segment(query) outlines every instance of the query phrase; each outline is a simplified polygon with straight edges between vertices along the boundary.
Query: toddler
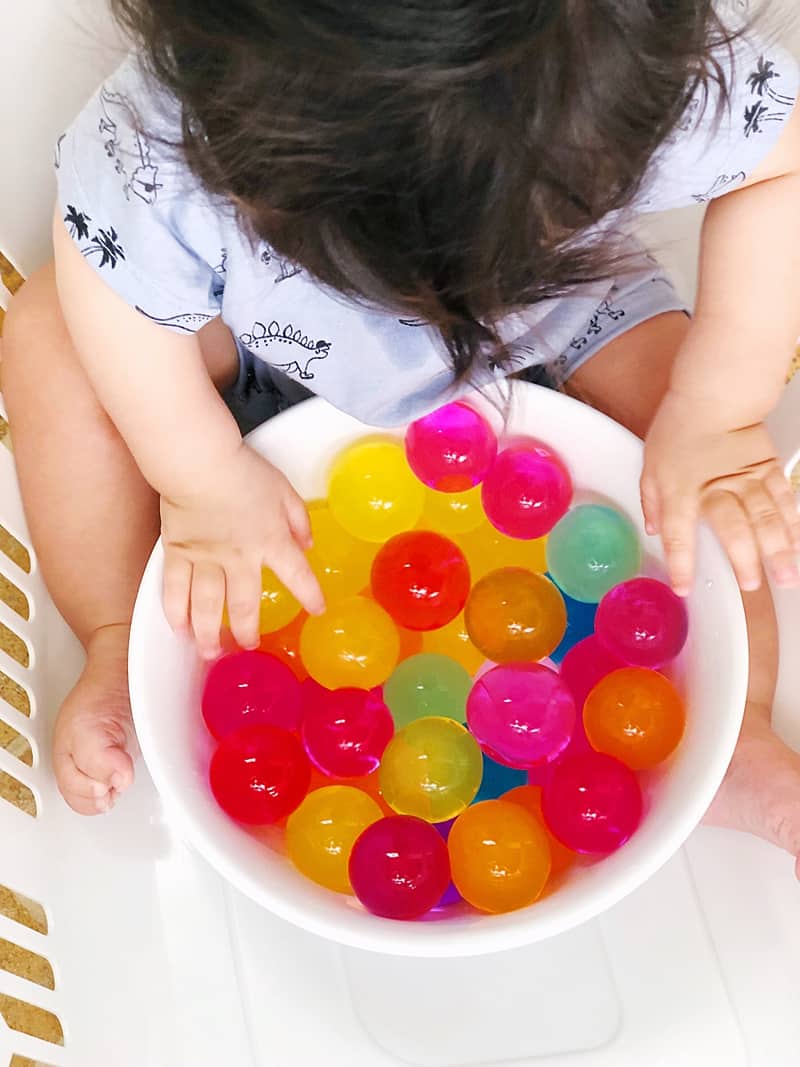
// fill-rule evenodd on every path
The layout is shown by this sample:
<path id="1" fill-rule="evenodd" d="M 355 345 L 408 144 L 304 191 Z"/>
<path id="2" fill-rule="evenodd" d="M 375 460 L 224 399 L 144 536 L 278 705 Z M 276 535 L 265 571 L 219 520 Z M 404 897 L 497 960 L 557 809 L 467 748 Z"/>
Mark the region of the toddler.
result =
<path id="1" fill-rule="evenodd" d="M 53 761 L 62 793 L 73 809 L 88 814 L 107 811 L 134 778 L 125 656 L 133 601 L 146 558 L 160 532 L 165 548 L 164 606 L 171 626 L 191 628 L 203 656 L 218 655 L 223 602 L 240 645 L 257 646 L 260 567 L 269 564 L 310 613 L 325 607 L 304 555 L 310 536 L 305 506 L 283 475 L 245 445 L 240 433 L 313 392 L 372 426 L 402 424 L 466 390 L 537 371 L 647 439 L 642 495 L 648 529 L 662 535 L 674 588 L 684 595 L 692 583 L 694 527 L 701 513 L 713 523 L 732 560 L 747 601 L 752 655 L 748 708 L 737 754 L 709 817 L 800 852 L 800 762 L 769 729 L 778 644 L 761 559 L 779 583 L 796 584 L 800 530 L 797 509 L 762 421 L 779 398 L 800 326 L 800 125 L 797 63 L 749 26 L 724 26 L 709 0 L 113 0 L 114 11 L 133 39 L 133 51 L 58 142 L 54 264 L 30 280 L 12 305 L 3 345 L 4 387 L 31 532 L 50 591 L 88 653 L 84 673 L 58 714 Z M 663 270 L 629 235 L 640 214 L 706 203 L 698 301 L 692 320 Z"/>

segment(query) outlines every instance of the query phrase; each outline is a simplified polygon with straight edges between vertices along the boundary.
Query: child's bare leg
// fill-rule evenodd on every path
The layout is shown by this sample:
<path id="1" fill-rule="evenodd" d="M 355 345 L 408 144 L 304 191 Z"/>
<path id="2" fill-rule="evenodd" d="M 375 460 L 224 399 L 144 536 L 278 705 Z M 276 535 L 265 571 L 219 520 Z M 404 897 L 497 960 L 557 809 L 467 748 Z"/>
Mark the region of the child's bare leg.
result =
<path id="1" fill-rule="evenodd" d="M 778 664 L 778 637 L 772 598 L 766 582 L 759 591 L 744 595 L 750 650 L 750 672 L 747 707 L 739 740 L 725 780 L 706 817 L 709 823 L 750 832 L 775 844 L 796 856 L 800 855 L 800 756 L 783 743 L 770 727 Z M 667 385 L 674 356 L 688 329 L 688 320 L 680 313 L 665 313 L 637 327 L 611 343 L 572 377 L 569 392 L 619 421 L 643 438 Z M 796 869 L 800 878 L 800 859 Z"/>
<path id="2" fill-rule="evenodd" d="M 132 735 L 127 679 L 127 650 L 130 618 L 140 577 L 159 530 L 158 499 L 140 474 L 126 446 L 99 405 L 78 360 L 61 315 L 52 266 L 33 275 L 13 301 L 5 325 L 2 347 L 2 387 L 10 418 L 14 449 L 30 531 L 46 583 L 55 603 L 86 649 L 87 658 L 83 673 L 59 713 L 54 736 L 54 767 L 61 791 L 72 807 L 85 815 L 105 811 L 134 778 L 130 750 Z M 235 350 L 220 323 L 211 326 L 204 345 L 210 373 L 221 386 L 236 374 Z"/>

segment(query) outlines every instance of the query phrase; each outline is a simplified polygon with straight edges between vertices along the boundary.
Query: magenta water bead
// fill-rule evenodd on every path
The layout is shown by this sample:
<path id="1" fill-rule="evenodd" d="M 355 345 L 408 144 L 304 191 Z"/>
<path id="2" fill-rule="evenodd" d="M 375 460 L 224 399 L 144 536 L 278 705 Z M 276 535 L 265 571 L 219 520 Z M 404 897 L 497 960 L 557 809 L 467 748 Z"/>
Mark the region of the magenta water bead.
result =
<path id="1" fill-rule="evenodd" d="M 299 728 L 301 713 L 300 684 L 292 670 L 282 661 L 271 655 L 258 651 L 241 650 L 225 655 L 212 665 L 206 678 L 202 696 L 202 713 L 207 726 L 212 735 L 219 740 L 245 725 L 258 723 L 278 726 L 291 732 Z"/>
<path id="2" fill-rule="evenodd" d="M 608 854 L 617 850 L 632 836 L 641 821 L 643 802 L 638 780 L 633 771 L 613 757 L 592 750 L 568 755 L 556 764 L 543 788 L 542 799 L 543 816 L 549 829 L 560 842 L 576 852 L 586 854 Z"/>
<path id="3" fill-rule="evenodd" d="M 489 424 L 476 410 L 461 402 L 455 402 L 444 406 L 412 423 L 407 430 L 405 441 L 406 453 L 410 466 L 419 479 L 430 488 L 444 492 L 462 492 L 480 483 L 494 461 L 497 451 L 497 439 Z"/>
<path id="4" fill-rule="evenodd" d="M 508 766 L 523 769 L 528 769 L 552 762 L 565 750 L 571 739 L 576 724 L 576 706 L 570 690 L 557 673 L 544 665 L 519 663 L 496 666 L 482 676 L 474 685 L 467 702 L 467 722 L 470 730 L 485 751 Z"/>
<path id="5" fill-rule="evenodd" d="M 349 864 L 349 877 L 357 898 L 371 912 L 382 917 L 408 920 L 418 918 L 440 903 L 450 883 L 450 870 L 448 850 L 444 838 L 433 824 L 412 816 L 390 816 L 374 823 L 362 832 L 352 849 Z"/>
<path id="6" fill-rule="evenodd" d="M 385 749 L 394 732 L 393 719 L 378 690 L 368 691 L 356 688 L 344 688 L 332 691 L 319 686 L 305 691 L 304 714 L 301 731 L 304 747 L 313 764 L 324 774 L 337 778 L 361 777 L 376 770 Z"/>
<path id="7" fill-rule="evenodd" d="M 560 457 L 543 443 L 531 438 L 517 440 L 499 453 L 482 486 L 482 500 L 485 512 L 493 526 L 506 535 L 517 539 L 534 539 L 544 537 L 566 513 L 572 500 L 573 488 L 570 474 Z"/>
<path id="8" fill-rule="evenodd" d="M 584 702 L 589 693 L 600 680 L 608 674 L 627 665 L 623 660 L 600 642 L 597 636 L 591 635 L 578 643 L 568 652 L 561 663 L 560 676 L 572 693 L 578 712 L 582 713 Z"/>
<path id="9" fill-rule="evenodd" d="M 629 664 L 649 668 L 658 668 L 675 659 L 683 648 L 688 635 L 688 615 L 684 602 L 664 583 L 653 578 L 639 577 L 622 583 L 607 593 L 600 602 L 595 622 L 595 631 L 602 644 Z"/>

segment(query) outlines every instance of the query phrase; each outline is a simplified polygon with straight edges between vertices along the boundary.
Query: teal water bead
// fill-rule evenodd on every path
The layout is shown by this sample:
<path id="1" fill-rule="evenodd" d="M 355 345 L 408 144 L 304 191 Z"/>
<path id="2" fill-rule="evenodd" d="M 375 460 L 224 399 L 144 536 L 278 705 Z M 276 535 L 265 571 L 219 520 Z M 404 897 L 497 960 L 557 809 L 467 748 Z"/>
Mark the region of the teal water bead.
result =
<path id="1" fill-rule="evenodd" d="M 446 655 L 431 653 L 421 653 L 402 660 L 384 685 L 383 696 L 398 729 L 422 717 L 435 716 L 448 718 L 464 723 L 466 715 L 466 701 L 473 681 L 464 667 Z"/>
<path id="2" fill-rule="evenodd" d="M 549 574 L 562 591 L 575 600 L 587 603 L 598 603 L 611 588 L 637 574 L 641 563 L 641 546 L 634 526 L 626 516 L 611 508 L 599 505 L 583 505 L 574 508 L 563 517 L 551 532 L 547 544 L 547 561 Z"/>

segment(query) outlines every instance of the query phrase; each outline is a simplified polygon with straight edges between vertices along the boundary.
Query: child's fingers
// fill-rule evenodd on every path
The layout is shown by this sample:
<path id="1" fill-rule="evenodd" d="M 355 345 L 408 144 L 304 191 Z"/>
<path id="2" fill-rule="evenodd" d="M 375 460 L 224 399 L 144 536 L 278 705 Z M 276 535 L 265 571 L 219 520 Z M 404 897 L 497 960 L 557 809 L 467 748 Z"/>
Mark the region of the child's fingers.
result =
<path id="1" fill-rule="evenodd" d="M 259 613 L 261 586 L 261 567 L 257 562 L 249 566 L 244 564 L 226 570 L 226 599 L 230 630 L 240 648 L 250 649 L 257 648 L 259 644 Z"/>
<path id="2" fill-rule="evenodd" d="M 276 551 L 264 559 L 265 565 L 271 567 L 277 576 L 311 616 L 318 615 L 325 611 L 325 603 L 320 586 L 305 556 L 294 539 L 287 537 Z"/>
<path id="3" fill-rule="evenodd" d="M 285 505 L 287 519 L 293 535 L 302 550 L 308 550 L 312 544 L 312 535 L 310 519 L 306 505 L 298 495 L 292 490 L 287 493 Z"/>
<path id="4" fill-rule="evenodd" d="M 166 546 L 164 556 L 163 588 L 162 597 L 165 615 L 172 630 L 178 630 L 186 628 L 189 622 L 189 606 L 192 575 L 192 565 L 185 557 L 173 549 Z"/>
<path id="5" fill-rule="evenodd" d="M 657 487 L 653 480 L 645 473 L 642 477 L 640 483 L 640 496 L 646 531 L 650 536 L 654 535 L 659 532 L 661 519 L 660 512 L 660 499 Z"/>
<path id="6" fill-rule="evenodd" d="M 733 493 L 721 491 L 711 495 L 706 503 L 705 510 L 706 517 L 713 527 L 731 561 L 740 588 L 745 591 L 754 591 L 760 587 L 762 569 L 755 533 L 741 502 Z"/>
<path id="7" fill-rule="evenodd" d="M 225 598 L 225 574 L 217 564 L 203 561 L 193 565 L 190 601 L 191 605 L 191 623 L 199 653 L 203 658 L 212 659 L 220 654 L 220 631 Z"/>
<path id="8" fill-rule="evenodd" d="M 694 552 L 697 518 L 696 504 L 687 500 L 687 494 L 676 494 L 661 498 L 660 531 L 665 553 L 667 567 L 672 586 L 677 595 L 684 597 L 689 594 L 693 580 L 694 564 Z"/>
<path id="9" fill-rule="evenodd" d="M 753 528 L 761 555 L 779 584 L 792 584 L 800 580 L 791 534 L 775 498 L 768 490 L 764 482 L 751 479 L 745 483 L 742 493 L 742 504 Z"/>
<path id="10" fill-rule="evenodd" d="M 798 508 L 798 500 L 787 478 L 779 467 L 775 466 L 767 475 L 764 480 L 766 488 L 771 494 L 788 530 L 792 545 L 795 550 L 800 552 L 800 512 Z"/>

